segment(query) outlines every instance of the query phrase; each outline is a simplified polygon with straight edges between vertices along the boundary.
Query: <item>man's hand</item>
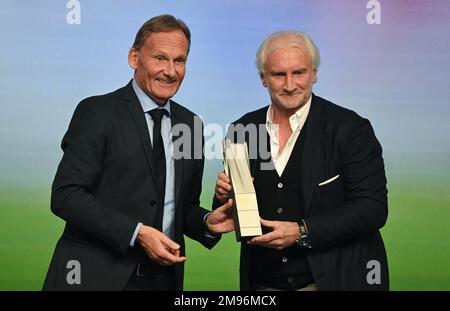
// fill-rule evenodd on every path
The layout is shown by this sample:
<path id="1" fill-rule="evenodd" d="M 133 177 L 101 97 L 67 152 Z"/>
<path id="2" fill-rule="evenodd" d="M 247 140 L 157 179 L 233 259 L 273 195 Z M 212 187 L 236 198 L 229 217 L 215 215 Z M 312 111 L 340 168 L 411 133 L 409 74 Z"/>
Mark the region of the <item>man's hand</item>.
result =
<path id="1" fill-rule="evenodd" d="M 148 226 L 142 225 L 139 231 L 137 236 L 137 240 L 141 245 L 144 249 L 149 257 L 154 261 L 164 266 L 169 266 L 175 263 L 183 262 L 187 260 L 185 256 L 180 257 L 180 245 L 170 239 L 165 235 L 161 232 L 152 227 Z"/>
<path id="2" fill-rule="evenodd" d="M 281 250 L 290 246 L 294 244 L 298 238 L 300 234 L 300 230 L 299 226 L 297 222 L 279 221 L 273 221 L 265 220 L 261 218 L 261 224 L 272 229 L 272 231 L 268 233 L 261 236 L 255 237 L 248 241 L 247 243 L 251 245 L 257 245 L 276 249 Z"/>
<path id="3" fill-rule="evenodd" d="M 218 200 L 224 203 L 229 199 L 229 195 L 232 190 L 231 182 L 229 177 L 224 174 L 226 173 L 222 172 L 217 175 L 217 177 L 215 189 L 215 195 Z"/>
<path id="4" fill-rule="evenodd" d="M 231 208 L 233 204 L 233 200 L 229 198 L 226 203 L 221 206 L 213 211 L 206 219 L 206 224 L 208 229 L 211 233 L 216 234 L 226 233 L 234 230 L 234 221 L 233 221 Z"/>

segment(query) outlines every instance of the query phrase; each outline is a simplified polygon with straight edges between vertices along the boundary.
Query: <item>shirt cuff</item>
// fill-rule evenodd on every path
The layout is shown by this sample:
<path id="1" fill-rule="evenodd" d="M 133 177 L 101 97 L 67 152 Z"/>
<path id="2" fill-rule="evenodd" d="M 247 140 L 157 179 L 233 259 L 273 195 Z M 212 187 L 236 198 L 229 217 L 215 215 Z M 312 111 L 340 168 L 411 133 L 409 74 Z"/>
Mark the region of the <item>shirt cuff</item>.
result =
<path id="1" fill-rule="evenodd" d="M 142 224 L 140 221 L 137 225 L 133 235 L 130 241 L 129 245 L 130 247 L 134 247 L 135 241 L 137 237 L 139 231 L 142 225 Z"/>
<path id="2" fill-rule="evenodd" d="M 207 217 L 213 212 L 209 212 L 203 217 L 203 221 L 205 225 L 205 229 L 204 236 L 209 239 L 214 240 L 220 238 L 221 234 L 216 234 L 218 235 L 211 233 L 208 229 L 208 225 L 207 227 L 206 221 Z"/>

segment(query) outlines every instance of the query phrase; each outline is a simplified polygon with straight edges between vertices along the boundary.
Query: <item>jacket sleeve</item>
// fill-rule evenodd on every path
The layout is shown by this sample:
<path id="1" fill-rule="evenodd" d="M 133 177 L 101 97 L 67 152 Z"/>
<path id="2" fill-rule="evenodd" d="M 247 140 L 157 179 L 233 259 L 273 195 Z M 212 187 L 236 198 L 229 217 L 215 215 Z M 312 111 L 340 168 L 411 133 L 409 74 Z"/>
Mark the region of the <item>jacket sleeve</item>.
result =
<path id="1" fill-rule="evenodd" d="M 353 129 L 342 153 L 340 177 L 337 182 L 329 185 L 328 192 L 333 192 L 338 195 L 326 196 L 319 187 L 318 193 L 313 194 L 321 196 L 315 201 L 328 206 L 321 206 L 318 213 L 312 214 L 305 219 L 309 232 L 312 247 L 317 250 L 329 248 L 361 237 L 374 232 L 384 226 L 388 216 L 386 179 L 381 147 L 368 120 L 362 119 Z M 341 195 L 343 200 L 336 200 L 340 203 L 332 201 Z"/>
<path id="2" fill-rule="evenodd" d="M 70 225 L 75 227 L 102 241 L 117 251 L 125 252 L 138 222 L 100 202 L 93 194 L 101 176 L 104 164 L 103 160 L 107 151 L 108 143 L 108 122 L 107 111 L 99 109 L 97 103 L 90 98 L 81 102 L 76 109 L 61 145 L 64 154 L 59 166 L 52 186 L 51 209 L 53 213 L 64 220 Z"/>

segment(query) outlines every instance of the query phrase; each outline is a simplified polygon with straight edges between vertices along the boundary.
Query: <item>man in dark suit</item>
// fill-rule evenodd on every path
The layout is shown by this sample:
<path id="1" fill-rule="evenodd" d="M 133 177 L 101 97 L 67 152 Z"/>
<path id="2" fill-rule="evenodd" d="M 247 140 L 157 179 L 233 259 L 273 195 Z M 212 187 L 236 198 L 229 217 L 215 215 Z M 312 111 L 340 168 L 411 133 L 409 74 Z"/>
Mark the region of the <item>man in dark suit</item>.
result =
<path id="1" fill-rule="evenodd" d="M 84 100 L 76 108 L 68 130 L 61 143 L 64 155 L 58 168 L 52 189 L 51 210 L 58 216 L 66 221 L 65 229 L 56 246 L 43 288 L 49 290 L 181 290 L 183 285 L 183 269 L 185 259 L 184 234 L 209 248 L 213 247 L 220 238 L 220 234 L 232 230 L 233 224 L 228 203 L 211 213 L 199 206 L 204 161 L 202 123 L 195 114 L 170 99 L 178 90 L 185 75 L 185 67 L 190 45 L 190 32 L 185 23 L 169 15 L 161 15 L 148 20 L 139 30 L 128 56 L 128 62 L 134 70 L 134 78 L 126 86 L 106 95 L 91 97 Z"/>
<path id="2" fill-rule="evenodd" d="M 279 32 L 271 35 L 262 43 L 257 53 L 257 65 L 263 86 L 267 88 L 271 99 L 269 106 L 246 114 L 231 126 L 227 135 L 234 142 L 245 141 L 249 147 L 250 163 L 264 235 L 249 239 L 241 244 L 241 290 L 385 290 L 389 289 L 388 267 L 385 249 L 379 230 L 385 223 L 388 215 L 386 180 L 381 147 L 368 120 L 361 117 L 354 112 L 336 105 L 312 93 L 312 85 L 316 82 L 320 59 L 318 49 L 306 34 L 298 32 Z M 218 206 L 227 201 L 231 190 L 230 179 L 223 173 L 219 173 L 216 185 L 214 206 Z"/>

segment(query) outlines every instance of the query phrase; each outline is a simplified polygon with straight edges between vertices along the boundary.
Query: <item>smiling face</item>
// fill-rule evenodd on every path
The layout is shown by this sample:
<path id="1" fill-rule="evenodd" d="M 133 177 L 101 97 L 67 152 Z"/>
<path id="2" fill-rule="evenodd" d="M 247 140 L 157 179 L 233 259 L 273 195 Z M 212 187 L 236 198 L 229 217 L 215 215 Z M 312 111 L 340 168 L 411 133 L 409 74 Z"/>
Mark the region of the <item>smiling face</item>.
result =
<path id="1" fill-rule="evenodd" d="M 134 48 L 130 49 L 128 57 L 129 64 L 135 71 L 134 77 L 140 88 L 159 105 L 164 105 L 168 99 L 175 95 L 179 88 L 185 75 L 188 49 L 188 41 L 185 34 L 180 30 L 174 30 L 170 31 L 151 33 L 146 39 L 142 47 L 138 50 Z"/>
<path id="2" fill-rule="evenodd" d="M 274 109 L 286 112 L 294 113 L 307 103 L 312 93 L 312 86 L 317 77 L 317 70 L 315 70 L 312 61 L 312 57 L 305 47 L 300 46 L 285 47 L 281 47 L 271 51 L 267 56 L 264 63 L 264 71 L 259 75 L 264 86 L 268 89 Z"/>

